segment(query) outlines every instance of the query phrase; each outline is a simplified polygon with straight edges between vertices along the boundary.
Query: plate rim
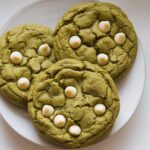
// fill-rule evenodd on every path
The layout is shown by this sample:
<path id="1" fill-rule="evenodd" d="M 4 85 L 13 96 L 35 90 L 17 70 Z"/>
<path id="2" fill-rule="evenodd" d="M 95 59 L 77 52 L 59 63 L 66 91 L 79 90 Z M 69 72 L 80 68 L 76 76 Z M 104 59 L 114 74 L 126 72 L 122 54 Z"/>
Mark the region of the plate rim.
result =
<path id="1" fill-rule="evenodd" d="M 138 35 L 137 34 L 138 40 L 138 49 L 139 47 L 140 46 L 143 59 L 144 69 L 144 80 L 142 84 L 142 88 L 139 98 L 138 102 L 135 108 L 134 109 L 132 114 L 127 120 L 118 130 L 118 131 L 115 132 L 111 135 L 107 137 L 107 139 L 119 132 L 120 132 L 121 129 L 124 128 L 131 119 L 133 116 L 133 115 L 137 109 L 139 105 L 139 104 L 141 101 L 145 88 L 145 82 L 147 77 L 146 72 L 147 72 L 146 69 L 146 62 L 144 50 Z M 8 18 L 4 23 L 0 29 L 0 35 L 2 35 L 5 31 L 7 27 L 13 19 L 15 19 L 16 16 L 21 13 L 29 7 L 31 7 L 35 4 L 40 3 L 46 0 L 34 0 L 34 1 L 27 3 L 29 4 L 24 4 L 23 6 L 19 8 L 9 17 Z M 0 115 L 7 125 L 17 134 L 26 140 L 30 142 L 38 145 L 43 147 L 47 147 L 48 146 L 40 143 L 34 142 L 36 141 L 29 139 L 31 138 L 28 138 L 22 134 L 12 126 L 9 123 L 3 115 L 1 112 Z M 81 149 L 83 148 L 78 148 Z"/>

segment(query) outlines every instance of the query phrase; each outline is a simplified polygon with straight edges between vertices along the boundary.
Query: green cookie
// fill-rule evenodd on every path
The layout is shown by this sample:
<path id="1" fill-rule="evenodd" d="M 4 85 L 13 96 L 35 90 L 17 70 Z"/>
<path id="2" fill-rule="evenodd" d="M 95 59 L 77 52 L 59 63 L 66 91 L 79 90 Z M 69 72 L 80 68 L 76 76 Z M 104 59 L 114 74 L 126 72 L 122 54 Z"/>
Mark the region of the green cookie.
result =
<path id="1" fill-rule="evenodd" d="M 56 29 L 55 33 L 54 48 L 56 55 L 57 60 L 67 58 L 80 59 L 78 60 L 88 61 L 92 63 L 97 63 L 109 73 L 110 73 L 113 78 L 117 77 L 130 67 L 133 62 L 136 55 L 137 47 L 137 39 L 136 34 L 132 25 L 128 18 L 122 10 L 118 7 L 110 3 L 100 2 L 94 2 L 90 3 L 85 3 L 77 5 L 68 10 L 59 22 Z"/>
<path id="2" fill-rule="evenodd" d="M 50 66 L 55 60 L 53 51 L 52 50 L 53 32 L 47 27 L 39 25 L 33 25 L 35 24 L 31 25 L 25 25 L 19 26 L 7 32 L 0 37 L 0 92 L 5 98 L 9 100 L 13 103 L 20 107 L 25 107 L 27 106 L 27 102 L 28 92 L 30 88 L 30 85 L 32 81 L 33 75 L 36 74 Z"/>
<path id="3" fill-rule="evenodd" d="M 65 146 L 74 148 L 77 147 L 82 147 L 100 140 L 106 136 L 112 128 L 117 117 L 119 112 L 120 107 L 120 103 L 118 95 L 117 89 L 112 79 L 108 73 L 98 65 L 90 63 L 86 61 L 81 61 L 73 59 L 65 59 L 59 61 L 53 65 L 45 71 L 38 74 L 33 83 L 31 87 L 28 108 L 29 113 L 36 128 L 48 139 L 61 144 Z"/>

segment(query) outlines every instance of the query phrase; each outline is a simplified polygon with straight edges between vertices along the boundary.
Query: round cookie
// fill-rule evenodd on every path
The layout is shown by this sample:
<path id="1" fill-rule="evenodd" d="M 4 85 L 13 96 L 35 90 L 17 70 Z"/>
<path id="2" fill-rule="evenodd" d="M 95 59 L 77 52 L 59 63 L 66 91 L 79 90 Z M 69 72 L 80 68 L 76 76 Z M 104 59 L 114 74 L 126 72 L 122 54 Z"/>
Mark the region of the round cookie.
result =
<path id="1" fill-rule="evenodd" d="M 110 3 L 100 2 L 92 2 L 90 3 L 86 3 L 77 5 L 68 10 L 59 22 L 55 31 L 54 50 L 55 51 L 57 60 L 66 58 L 70 58 L 77 59 L 99 64 L 103 68 L 115 78 L 121 74 L 130 67 L 133 62 L 136 55 L 137 47 L 137 39 L 135 31 L 133 26 L 123 11 L 118 7 Z"/>
<path id="2" fill-rule="evenodd" d="M 34 74 L 36 74 L 50 66 L 55 60 L 54 55 L 52 44 L 53 38 L 53 32 L 47 27 L 39 25 L 33 24 L 31 25 L 25 25 L 19 26 L 7 32 L 0 37 L 0 92 L 5 98 L 9 100 L 16 105 L 20 107 L 27 107 L 27 103 L 28 91 L 29 91 L 32 80 Z"/>
<path id="3" fill-rule="evenodd" d="M 32 120 L 36 128 L 48 139 L 64 145 L 68 147 L 82 147 L 95 142 L 101 139 L 108 134 L 113 126 L 119 112 L 120 107 L 120 103 L 117 90 L 113 80 L 110 76 L 106 71 L 96 64 L 91 64 L 90 62 L 77 60 L 73 59 L 65 59 L 59 61 L 53 65 L 45 71 L 40 73 L 35 79 L 30 91 L 31 94 L 28 105 L 28 110 Z"/>

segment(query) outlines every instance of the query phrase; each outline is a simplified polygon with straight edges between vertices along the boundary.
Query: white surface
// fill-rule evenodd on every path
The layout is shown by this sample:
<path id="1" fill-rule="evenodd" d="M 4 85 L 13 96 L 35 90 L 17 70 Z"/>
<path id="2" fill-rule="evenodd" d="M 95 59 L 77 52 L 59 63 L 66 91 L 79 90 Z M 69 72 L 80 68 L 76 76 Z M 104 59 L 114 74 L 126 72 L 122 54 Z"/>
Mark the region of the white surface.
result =
<path id="1" fill-rule="evenodd" d="M 120 130 L 127 122 L 130 119 L 134 112 L 140 100 L 143 91 L 145 79 L 145 69 L 144 58 L 140 44 L 139 43 L 138 49 L 137 56 L 135 61 L 134 64 L 130 70 L 123 75 L 120 80 L 118 80 L 117 84 L 119 92 L 121 107 L 119 115 L 111 132 L 110 135 L 112 135 Z M 76 3 L 74 0 L 70 0 L 68 4 L 68 0 L 63 0 L 65 4 L 65 7 L 60 7 L 60 1 L 56 1 L 52 2 L 48 0 L 40 0 L 38 1 L 33 3 L 23 8 L 11 17 L 4 26 L 1 31 L 2 32 L 8 31 L 11 28 L 19 25 L 20 24 L 25 24 L 29 23 L 34 22 L 50 26 L 55 28 L 55 25 L 60 17 L 63 15 L 66 10 L 67 9 Z M 51 149 L 55 149 L 61 148 L 57 146 L 45 141 L 34 128 L 29 118 L 25 116 L 26 114 L 18 108 L 15 107 L 4 100 L 3 99 L 0 103 L 1 114 L 5 120 L 14 130 L 25 138 L 33 142 L 48 148 Z M 65 125 L 66 121 L 64 117 L 60 115 L 57 115 L 54 120 L 54 124 L 59 127 L 63 127 Z M 96 144 L 91 146 L 92 149 L 98 149 L 98 148 L 101 144 L 100 142 Z M 74 93 L 76 96 L 76 91 L 73 91 L 72 95 L 68 95 L 68 97 L 74 97 Z M 72 87 L 70 86 L 65 89 L 65 91 L 67 95 L 67 90 L 72 90 L 68 88 Z M 82 2 L 86 0 L 78 0 L 78 2 Z M 57 9 L 53 10 L 53 7 L 56 7 L 57 5 Z M 18 122 L 20 122 L 20 126 L 18 128 Z M 24 129 L 28 129 L 27 133 Z M 61 14 L 59 11 L 57 10 L 61 10 Z M 73 90 L 76 90 L 73 86 Z M 3 98 L 1 97 L 0 97 L 1 100 Z M 127 109 L 128 107 L 128 111 L 126 111 Z M 16 112 L 20 112 L 19 114 Z M 46 13 L 49 12 L 51 13 Z M 42 19 L 37 19 L 40 18 Z"/>
<path id="2" fill-rule="evenodd" d="M 141 149 L 148 150 L 150 149 L 149 139 L 150 131 L 150 118 L 148 114 L 150 114 L 150 110 L 149 108 L 150 104 L 149 97 L 150 96 L 148 92 L 150 89 L 149 83 L 150 79 L 150 67 L 147 67 L 147 79 L 145 89 L 142 100 L 136 112 L 133 117 L 125 127 L 117 134 L 108 139 L 101 143 L 100 147 L 101 146 L 103 150 L 112 149 L 112 145 L 115 150 L 128 150 L 132 149 L 141 150 Z M 145 53 L 147 66 L 150 66 L 150 61 L 149 59 L 150 55 L 149 46 L 148 40 L 150 39 L 149 35 L 150 18 L 143 19 L 146 18 L 142 16 L 148 16 L 150 15 L 149 4 L 148 0 L 138 1 L 139 0 L 132 2 L 129 0 L 121 0 L 115 3 L 119 4 L 125 11 L 129 10 L 127 12 L 129 16 L 133 21 L 142 42 Z M 1 147 L 5 150 L 21 150 L 30 149 L 34 150 L 35 149 L 40 150 L 41 148 L 25 140 L 15 133 L 1 120 L 2 124 L 1 129 L 0 139 Z M 13 11 L 17 9 L 20 4 L 21 7 L 24 3 L 22 0 L 22 2 L 18 0 L 6 0 L 4 1 L 0 0 L 1 22 L 5 21 L 8 16 L 12 14 L 12 10 Z M 5 16 L 2 12 L 6 12 Z M 17 3 L 13 4 L 12 2 L 12 1 Z M 11 2 L 12 4 L 8 4 Z"/>

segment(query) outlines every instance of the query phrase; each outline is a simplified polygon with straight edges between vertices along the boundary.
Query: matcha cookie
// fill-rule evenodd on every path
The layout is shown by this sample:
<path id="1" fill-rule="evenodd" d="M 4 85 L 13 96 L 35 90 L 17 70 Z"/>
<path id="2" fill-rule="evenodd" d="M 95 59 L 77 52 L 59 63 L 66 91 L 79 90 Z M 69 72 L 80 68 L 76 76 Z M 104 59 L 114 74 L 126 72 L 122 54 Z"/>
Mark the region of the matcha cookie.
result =
<path id="1" fill-rule="evenodd" d="M 57 60 L 66 58 L 70 58 L 77 59 L 99 64 L 103 68 L 110 73 L 113 78 L 115 78 L 121 74 L 130 67 L 133 62 L 136 55 L 137 47 L 137 39 L 136 34 L 132 25 L 128 18 L 120 8 L 110 3 L 98 2 L 92 3 L 86 3 L 75 6 L 68 11 L 62 18 L 59 22 L 56 29 L 55 33 L 54 48 L 56 55 Z"/>
<path id="2" fill-rule="evenodd" d="M 96 64 L 92 64 L 86 61 L 82 61 L 73 59 L 65 59 L 59 61 L 53 65 L 45 71 L 40 73 L 34 81 L 31 87 L 30 93 L 30 97 L 28 106 L 28 110 L 31 117 L 36 128 L 48 139 L 64 145 L 68 147 L 82 147 L 101 139 L 108 134 L 113 126 L 119 112 L 120 103 L 117 90 L 115 85 L 111 77 L 106 71 Z"/>
<path id="3" fill-rule="evenodd" d="M 52 51 L 53 32 L 47 27 L 46 27 L 39 25 L 22 25 L 24 26 L 19 26 L 9 31 L 0 37 L 0 93 L 7 99 L 18 106 L 22 107 L 26 107 L 27 105 L 27 100 L 28 94 L 33 76 L 33 74 L 36 74 L 50 66 L 55 60 L 53 50 Z"/>

